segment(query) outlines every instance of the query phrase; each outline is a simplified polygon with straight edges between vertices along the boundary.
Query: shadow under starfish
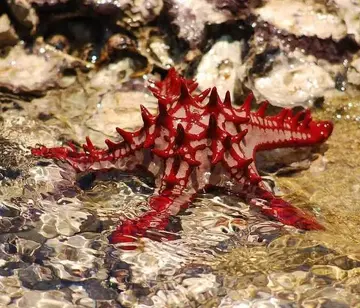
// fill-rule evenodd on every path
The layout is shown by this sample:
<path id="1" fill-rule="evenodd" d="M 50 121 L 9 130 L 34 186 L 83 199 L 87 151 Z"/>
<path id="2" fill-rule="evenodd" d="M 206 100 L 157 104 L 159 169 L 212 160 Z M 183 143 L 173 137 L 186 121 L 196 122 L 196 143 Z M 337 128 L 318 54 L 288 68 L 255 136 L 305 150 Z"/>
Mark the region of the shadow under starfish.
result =
<path id="1" fill-rule="evenodd" d="M 149 199 L 149 211 L 137 219 L 124 221 L 118 226 L 110 238 L 113 243 L 133 241 L 137 237 L 150 236 L 149 230 L 164 230 L 169 223 L 169 218 L 188 206 L 197 193 L 211 187 L 218 187 L 240 196 L 248 203 L 258 208 L 260 212 L 287 225 L 306 230 L 319 230 L 324 229 L 313 217 L 272 194 L 262 181 L 256 169 L 254 160 L 256 151 L 267 150 L 283 147 L 297 147 L 310 146 L 324 142 L 330 135 L 333 129 L 332 122 L 312 120 L 309 109 L 293 114 L 291 109 L 283 109 L 279 114 L 272 116 L 264 115 L 269 102 L 263 102 L 256 112 L 250 111 L 253 95 L 249 95 L 241 107 L 233 108 L 228 91 L 223 101 L 219 98 L 216 88 L 208 89 L 197 95 L 190 94 L 197 88 L 196 82 L 181 77 L 174 69 L 170 69 L 166 78 L 162 81 L 152 83 L 149 88 L 158 100 L 158 115 L 152 115 L 145 107 L 141 106 L 141 113 L 144 124 L 139 130 L 130 133 L 117 127 L 117 132 L 122 136 L 123 141 L 116 143 L 106 139 L 107 149 L 96 149 L 88 137 L 81 153 L 72 145 L 65 147 L 47 148 L 43 146 L 31 150 L 33 155 L 68 161 L 79 173 L 95 170 L 117 169 L 130 172 L 143 167 L 155 177 L 155 192 Z"/>

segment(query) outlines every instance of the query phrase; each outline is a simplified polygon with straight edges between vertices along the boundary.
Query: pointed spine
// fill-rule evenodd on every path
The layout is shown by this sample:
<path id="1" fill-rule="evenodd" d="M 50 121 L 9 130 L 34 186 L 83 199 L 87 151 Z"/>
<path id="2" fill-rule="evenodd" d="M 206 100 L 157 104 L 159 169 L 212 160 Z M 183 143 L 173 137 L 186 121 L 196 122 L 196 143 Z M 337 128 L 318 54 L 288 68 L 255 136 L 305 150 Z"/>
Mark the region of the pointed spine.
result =
<path id="1" fill-rule="evenodd" d="M 195 100 L 199 103 L 203 102 L 203 101 L 209 94 L 211 90 L 211 88 L 209 88 L 205 90 L 199 94 L 200 95 L 195 96 Z"/>
<path id="2" fill-rule="evenodd" d="M 197 89 L 198 85 L 198 83 L 194 81 L 192 84 L 188 85 L 189 91 L 191 93 Z"/>
<path id="3" fill-rule="evenodd" d="M 73 152 L 77 152 L 77 149 L 72 141 L 70 141 L 67 143 L 70 148 Z"/>
<path id="4" fill-rule="evenodd" d="M 245 111 L 247 115 L 248 113 L 249 115 L 251 108 L 252 101 L 254 97 L 254 96 L 253 92 L 250 92 L 244 101 L 243 106 L 242 104 L 241 109 Z"/>
<path id="5" fill-rule="evenodd" d="M 305 115 L 305 111 L 301 111 L 299 112 L 293 116 L 291 124 L 291 128 L 294 130 L 298 127 L 299 123 L 299 119 L 303 116 Z"/>
<path id="6" fill-rule="evenodd" d="M 237 144 L 245 137 L 248 132 L 248 129 L 245 129 L 243 130 L 236 135 L 232 136 L 231 137 L 231 142 L 233 143 L 237 143 Z"/>
<path id="7" fill-rule="evenodd" d="M 211 92 L 210 95 L 208 103 L 206 106 L 209 108 L 213 107 L 213 108 L 218 106 L 220 102 L 220 99 L 218 94 L 217 89 L 218 88 L 214 87 Z"/>
<path id="8" fill-rule="evenodd" d="M 286 109 L 282 109 L 275 117 L 275 121 L 278 123 L 279 127 L 283 127 L 284 125 L 284 123 L 288 113 L 288 110 Z"/>
<path id="9" fill-rule="evenodd" d="M 156 123 L 155 122 L 156 117 L 151 114 L 143 105 L 140 105 L 142 119 L 143 119 L 144 126 L 148 127 Z"/>
<path id="10" fill-rule="evenodd" d="M 229 91 L 227 91 L 225 95 L 224 102 L 222 103 L 226 106 L 230 107 L 232 105 L 231 102 L 231 96 Z"/>
<path id="11" fill-rule="evenodd" d="M 185 81 L 183 80 L 181 80 L 180 85 L 180 93 L 179 102 L 181 103 L 185 103 L 189 102 L 189 99 L 192 99 L 191 94 L 189 92 L 188 86 L 187 86 Z"/>
<path id="12" fill-rule="evenodd" d="M 242 159 L 241 168 L 247 168 L 255 161 L 251 158 L 247 159 Z"/>
<path id="13" fill-rule="evenodd" d="M 266 110 L 269 105 L 269 102 L 267 101 L 263 101 L 265 102 L 262 102 L 256 114 L 257 114 L 257 116 L 264 118 L 266 113 Z"/>
<path id="14" fill-rule="evenodd" d="M 208 131 L 207 129 L 208 137 L 211 138 L 216 138 L 217 126 L 217 121 L 216 116 L 212 113 L 209 118 Z"/>
<path id="15" fill-rule="evenodd" d="M 222 161 L 224 153 L 225 153 L 225 149 L 223 149 L 225 148 L 221 149 L 217 151 L 216 152 L 213 148 L 212 150 L 213 154 L 212 152 L 211 164 L 215 165 L 216 164 L 220 162 L 221 161 Z"/>
<path id="16" fill-rule="evenodd" d="M 185 139 L 185 131 L 182 125 L 179 123 L 177 127 L 177 133 L 175 139 L 175 143 L 177 146 L 181 146 L 184 143 Z"/>
<path id="17" fill-rule="evenodd" d="M 303 121 L 301 122 L 301 126 L 304 128 L 308 127 L 309 123 L 312 121 L 311 114 L 310 110 L 308 109 L 305 110 L 305 115 Z"/>
<path id="18" fill-rule="evenodd" d="M 118 133 L 124 140 L 126 142 L 129 144 L 133 144 L 134 142 L 133 137 L 133 133 L 129 132 L 126 131 L 118 127 L 116 127 L 116 130 Z"/>
<path id="19" fill-rule="evenodd" d="M 89 152 L 89 153 L 93 152 L 93 151 L 95 148 L 89 137 L 87 135 L 86 140 L 86 144 L 83 144 L 83 148 L 85 152 Z"/>
<path id="20" fill-rule="evenodd" d="M 106 139 L 105 138 L 105 143 L 107 146 L 109 151 L 112 151 L 118 148 L 118 144 L 111 141 L 112 140 Z"/>

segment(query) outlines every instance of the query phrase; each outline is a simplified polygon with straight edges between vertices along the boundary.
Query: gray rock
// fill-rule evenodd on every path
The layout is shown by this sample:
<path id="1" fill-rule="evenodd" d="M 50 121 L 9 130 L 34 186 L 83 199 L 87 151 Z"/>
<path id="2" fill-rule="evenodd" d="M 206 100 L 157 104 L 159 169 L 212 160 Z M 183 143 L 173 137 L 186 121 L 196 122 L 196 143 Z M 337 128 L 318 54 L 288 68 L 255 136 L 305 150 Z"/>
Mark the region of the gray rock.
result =
<path id="1" fill-rule="evenodd" d="M 25 268 L 18 270 L 18 275 L 24 287 L 31 289 L 42 290 L 46 290 L 53 289 L 60 285 L 60 279 L 56 277 L 53 273 L 51 269 L 35 264 L 33 264 Z"/>

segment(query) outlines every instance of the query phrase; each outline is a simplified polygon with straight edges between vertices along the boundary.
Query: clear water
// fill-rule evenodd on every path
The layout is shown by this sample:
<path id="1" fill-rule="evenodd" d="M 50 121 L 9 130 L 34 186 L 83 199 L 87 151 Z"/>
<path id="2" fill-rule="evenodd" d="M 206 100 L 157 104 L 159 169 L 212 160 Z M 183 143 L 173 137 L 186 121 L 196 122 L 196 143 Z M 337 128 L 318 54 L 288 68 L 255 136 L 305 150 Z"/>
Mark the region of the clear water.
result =
<path id="1" fill-rule="evenodd" d="M 359 165 L 359 126 L 356 115 L 360 113 L 359 104 L 354 100 L 337 99 L 325 105 L 323 110 L 317 111 L 319 117 L 333 118 L 336 122 L 334 133 L 328 142 L 328 148 L 324 156 L 319 155 L 307 170 L 280 177 L 274 177 L 285 198 L 298 206 L 313 212 L 326 227 L 324 232 L 303 232 L 267 220 L 235 197 L 218 194 L 199 195 L 190 208 L 173 219 L 173 229 L 178 236 L 177 240 L 160 242 L 139 238 L 136 250 L 125 250 L 119 245 L 109 245 L 108 237 L 121 219 L 138 217 L 147 209 L 146 200 L 153 190 L 151 180 L 122 173 L 110 173 L 98 176 L 95 181 L 90 176 L 77 183 L 74 172 L 64 164 L 57 165 L 50 161 L 31 158 L 26 149 L 6 141 L 1 141 L 3 173 L 7 172 L 0 188 L 1 211 L 0 230 L 0 307 L 251 307 L 360 307 L 360 249 L 358 236 L 359 220 L 357 214 L 360 206 Z"/>

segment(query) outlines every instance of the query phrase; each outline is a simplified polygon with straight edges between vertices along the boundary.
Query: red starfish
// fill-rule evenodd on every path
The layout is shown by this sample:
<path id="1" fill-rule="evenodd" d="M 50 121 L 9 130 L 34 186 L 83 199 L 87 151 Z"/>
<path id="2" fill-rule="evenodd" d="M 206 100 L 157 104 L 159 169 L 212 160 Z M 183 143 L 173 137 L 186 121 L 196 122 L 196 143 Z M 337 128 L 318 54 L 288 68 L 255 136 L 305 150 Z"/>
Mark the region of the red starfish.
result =
<path id="1" fill-rule="evenodd" d="M 233 108 L 228 91 L 223 102 L 219 97 L 216 88 L 208 89 L 197 95 L 190 94 L 198 87 L 194 80 L 186 80 L 171 69 L 164 81 L 152 83 L 150 89 L 158 100 L 158 115 L 154 116 L 145 107 L 141 106 L 141 112 L 144 124 L 142 128 L 134 132 L 127 132 L 117 127 L 117 131 L 124 139 L 118 144 L 106 139 L 107 149 L 96 149 L 88 137 L 83 147 L 84 151 L 78 152 L 73 146 L 56 148 L 41 147 L 32 150 L 32 154 L 44 157 L 66 160 L 78 171 L 99 170 L 114 168 L 130 172 L 141 166 L 151 172 L 155 178 L 156 190 L 149 200 L 150 210 L 143 216 L 135 220 L 124 221 L 112 235 L 112 243 L 131 241 L 131 236 L 148 236 L 147 231 L 151 229 L 164 230 L 169 222 L 169 216 L 178 214 L 181 208 L 186 208 L 196 193 L 212 186 L 221 187 L 242 197 L 251 204 L 259 208 L 262 213 L 283 223 L 307 230 L 318 230 L 324 228 L 315 219 L 281 199 L 275 197 L 266 187 L 257 172 L 254 160 L 256 151 L 287 147 L 309 146 L 324 142 L 331 134 L 333 127 L 332 122 L 322 121 L 313 121 L 308 110 L 293 115 L 291 109 L 284 109 L 276 116 L 266 116 L 265 112 L 268 102 L 264 102 L 256 112 L 251 112 L 250 107 L 253 96 L 249 95 L 240 108 Z M 204 102 L 210 93 L 208 102 Z"/>

